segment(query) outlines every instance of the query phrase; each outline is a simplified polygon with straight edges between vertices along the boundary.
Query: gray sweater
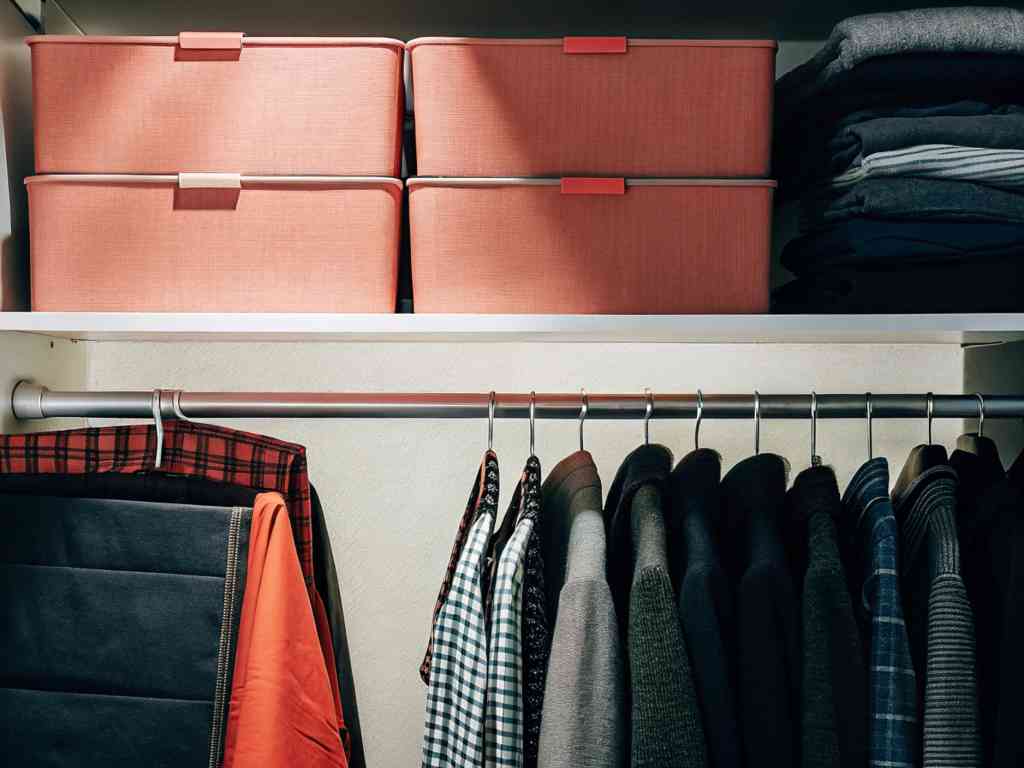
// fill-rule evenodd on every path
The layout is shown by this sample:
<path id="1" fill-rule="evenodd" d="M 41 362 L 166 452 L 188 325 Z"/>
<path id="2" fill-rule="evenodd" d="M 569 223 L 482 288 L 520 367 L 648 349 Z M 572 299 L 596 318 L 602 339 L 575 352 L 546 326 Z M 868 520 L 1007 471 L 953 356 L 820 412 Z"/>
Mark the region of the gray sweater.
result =
<path id="1" fill-rule="evenodd" d="M 545 564 L 551 614 L 556 616 L 547 675 L 538 760 L 539 768 L 623 768 L 627 765 L 628 717 L 626 706 L 624 659 L 612 597 L 605 574 L 606 540 L 601 512 L 602 493 L 600 480 L 590 453 L 580 451 L 559 462 L 544 483 L 543 541 L 545 548 Z"/>

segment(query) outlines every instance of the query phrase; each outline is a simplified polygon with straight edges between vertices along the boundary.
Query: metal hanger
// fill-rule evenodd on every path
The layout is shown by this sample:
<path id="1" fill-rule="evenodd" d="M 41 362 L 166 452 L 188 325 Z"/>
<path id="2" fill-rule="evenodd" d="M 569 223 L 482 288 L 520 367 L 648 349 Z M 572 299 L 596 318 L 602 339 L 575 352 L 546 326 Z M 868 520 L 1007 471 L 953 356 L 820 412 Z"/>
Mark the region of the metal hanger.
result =
<path id="1" fill-rule="evenodd" d="M 761 417 L 760 408 L 760 396 L 758 391 L 754 389 L 754 403 L 753 410 L 754 432 L 754 441 L 755 455 L 759 455 L 760 451 L 760 421 Z"/>
<path id="2" fill-rule="evenodd" d="M 162 464 L 162 458 L 164 439 L 164 430 L 162 421 L 161 406 L 161 390 L 153 389 L 151 404 L 154 423 L 156 442 L 154 464 L 154 469 L 160 469 Z"/>
<path id="3" fill-rule="evenodd" d="M 697 391 L 697 405 L 694 440 L 695 450 L 700 450 L 699 439 L 700 428 L 703 416 L 704 401 L 702 392 L 699 388 Z"/>
<path id="4" fill-rule="evenodd" d="M 873 409 L 872 394 L 868 391 L 865 396 L 866 400 L 866 415 L 867 425 L 868 447 L 868 459 L 869 461 L 873 459 L 873 432 L 872 425 Z"/>
<path id="5" fill-rule="evenodd" d="M 822 461 L 816 450 L 816 437 L 818 409 L 816 392 L 812 389 L 811 393 L 810 410 L 811 436 L 811 467 L 817 467 L 821 465 Z"/>
<path id="6" fill-rule="evenodd" d="M 650 389 L 645 388 L 645 392 L 647 397 L 644 420 L 644 441 L 645 445 L 649 445 L 649 423 L 653 413 L 654 407 L 654 400 L 653 395 Z"/>
<path id="7" fill-rule="evenodd" d="M 180 403 L 181 397 L 183 393 L 182 390 L 174 390 L 172 393 L 172 409 L 177 419 L 184 421 L 191 422 L 192 420 L 184 414 Z"/>
<path id="8" fill-rule="evenodd" d="M 579 420 L 579 449 L 582 453 L 584 450 L 584 424 L 589 408 L 588 398 L 585 389 L 581 389 L 581 406 Z"/>
<path id="9" fill-rule="evenodd" d="M 488 405 L 488 452 L 493 452 L 493 447 L 494 425 L 496 406 L 496 394 L 494 391 L 490 391 Z"/>
<path id="10" fill-rule="evenodd" d="M 535 454 L 535 421 L 536 395 L 534 391 L 530 391 L 529 412 L 529 432 L 530 454 L 532 458 Z"/>
<path id="11" fill-rule="evenodd" d="M 926 411 L 928 435 L 928 445 L 933 445 L 933 429 L 934 407 L 934 395 L 931 391 L 926 394 Z"/>
<path id="12" fill-rule="evenodd" d="M 984 398 L 982 394 L 978 393 L 974 393 L 979 403 L 978 424 L 978 428 L 977 432 L 979 438 L 985 437 L 984 436 L 985 406 Z"/>

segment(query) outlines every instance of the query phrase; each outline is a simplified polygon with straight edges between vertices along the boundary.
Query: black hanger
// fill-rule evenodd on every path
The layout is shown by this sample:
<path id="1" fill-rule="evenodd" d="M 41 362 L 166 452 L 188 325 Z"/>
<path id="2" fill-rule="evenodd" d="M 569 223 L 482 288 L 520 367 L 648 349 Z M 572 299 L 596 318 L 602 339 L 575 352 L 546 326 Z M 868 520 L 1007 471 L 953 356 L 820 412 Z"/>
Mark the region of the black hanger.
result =
<path id="1" fill-rule="evenodd" d="M 945 447 L 932 442 L 932 423 L 934 412 L 934 395 L 928 392 L 927 399 L 928 443 L 917 446 L 912 450 L 894 487 L 893 492 L 894 497 L 902 497 L 914 481 L 927 471 L 939 466 L 948 466 L 948 455 Z"/>

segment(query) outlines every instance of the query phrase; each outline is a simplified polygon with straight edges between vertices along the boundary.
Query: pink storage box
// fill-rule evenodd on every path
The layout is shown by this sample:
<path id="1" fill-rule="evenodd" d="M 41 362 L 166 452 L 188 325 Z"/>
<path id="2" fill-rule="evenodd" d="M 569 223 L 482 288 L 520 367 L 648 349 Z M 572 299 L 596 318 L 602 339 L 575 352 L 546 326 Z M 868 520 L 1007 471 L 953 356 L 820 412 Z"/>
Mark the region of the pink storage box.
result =
<path id="1" fill-rule="evenodd" d="M 408 180 L 414 305 L 416 312 L 618 314 L 765 313 L 769 306 L 770 223 L 774 182 L 729 180 L 515 179 L 418 179 Z"/>
<path id="2" fill-rule="evenodd" d="M 577 38 L 521 40 L 451 38 L 425 38 L 408 42 L 412 71 L 418 175 L 476 177 L 598 175 L 678 177 L 762 177 L 769 176 L 775 41 L 639 40 L 620 38 Z"/>
<path id="3" fill-rule="evenodd" d="M 32 56 L 36 173 L 169 173 L 183 170 L 288 175 L 312 174 L 398 176 L 403 112 L 402 81 L 404 44 L 396 40 L 368 38 L 247 38 L 238 33 L 183 33 L 174 37 L 35 36 L 28 38 Z"/>
<path id="4" fill-rule="evenodd" d="M 309 177 L 241 177 L 229 174 L 183 174 L 162 176 L 70 175 L 37 176 L 27 179 L 30 216 L 32 309 L 46 311 L 252 312 L 393 312 L 396 301 L 402 182 L 396 179 Z"/>

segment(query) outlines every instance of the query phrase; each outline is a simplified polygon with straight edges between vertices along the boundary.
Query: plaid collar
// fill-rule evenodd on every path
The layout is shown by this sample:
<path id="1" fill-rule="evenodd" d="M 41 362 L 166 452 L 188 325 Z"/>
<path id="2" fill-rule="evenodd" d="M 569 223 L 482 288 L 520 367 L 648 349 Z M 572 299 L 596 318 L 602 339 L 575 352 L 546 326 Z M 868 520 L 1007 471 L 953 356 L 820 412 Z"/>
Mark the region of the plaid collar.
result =
<path id="1" fill-rule="evenodd" d="M 286 501 L 302 572 L 308 589 L 313 590 L 311 501 L 305 451 L 303 446 L 264 436 L 207 424 L 169 419 L 164 424 L 164 440 L 161 472 L 198 477 L 281 494 Z M 141 424 L 0 436 L 0 472 L 10 474 L 136 473 L 153 471 L 156 442 L 153 425 Z"/>

